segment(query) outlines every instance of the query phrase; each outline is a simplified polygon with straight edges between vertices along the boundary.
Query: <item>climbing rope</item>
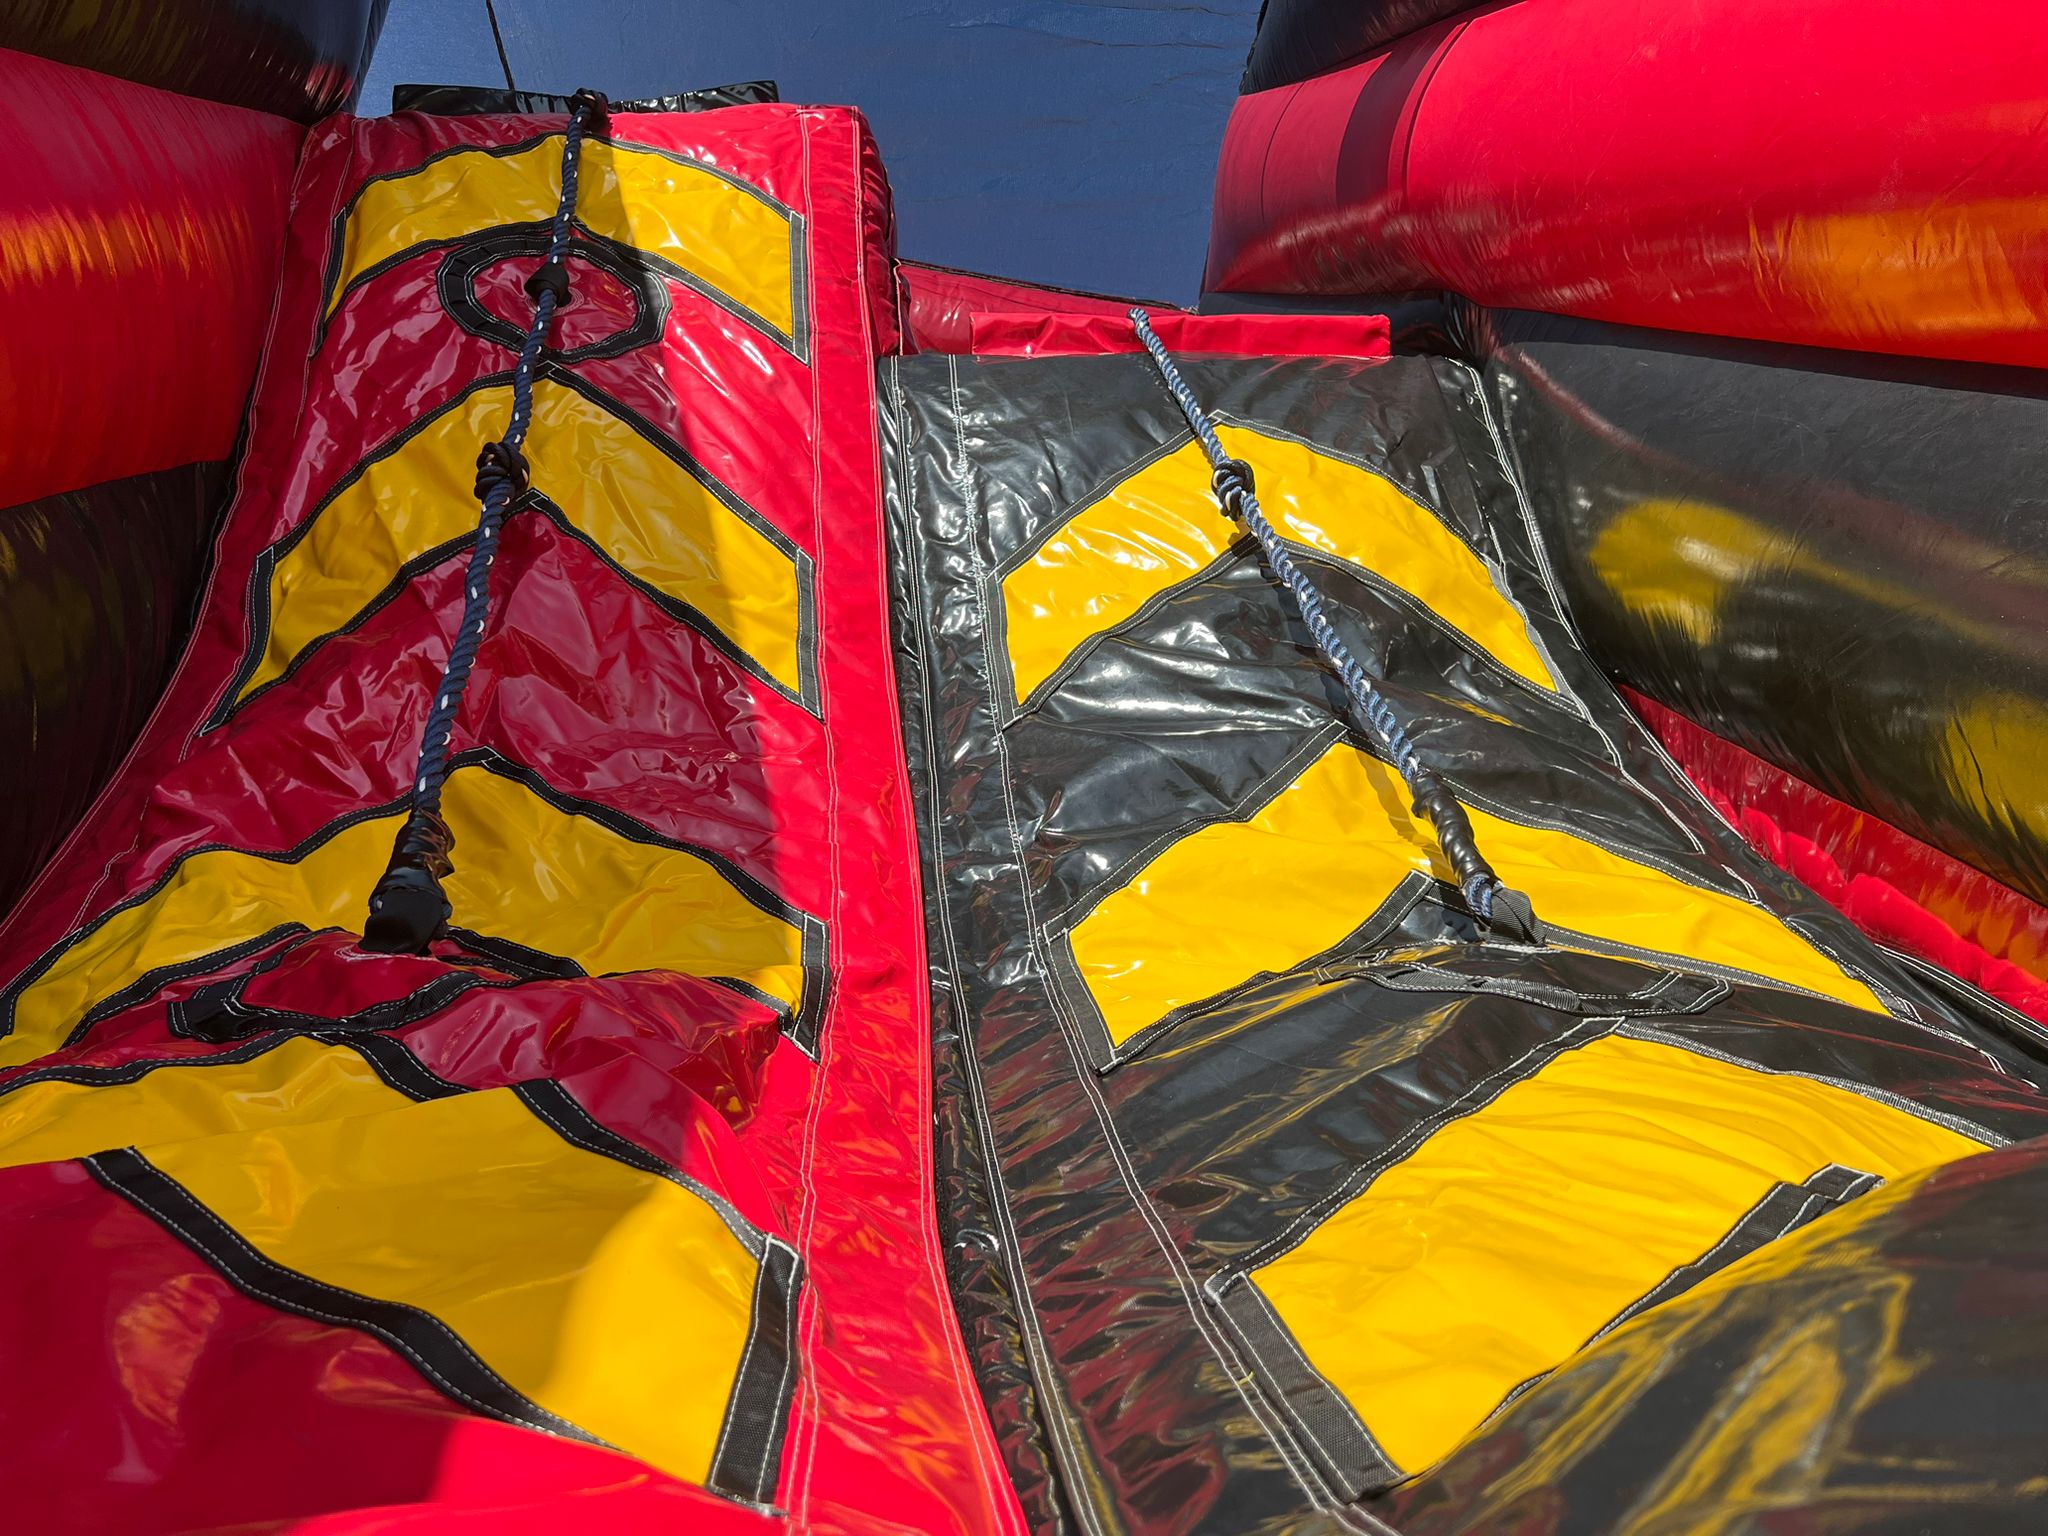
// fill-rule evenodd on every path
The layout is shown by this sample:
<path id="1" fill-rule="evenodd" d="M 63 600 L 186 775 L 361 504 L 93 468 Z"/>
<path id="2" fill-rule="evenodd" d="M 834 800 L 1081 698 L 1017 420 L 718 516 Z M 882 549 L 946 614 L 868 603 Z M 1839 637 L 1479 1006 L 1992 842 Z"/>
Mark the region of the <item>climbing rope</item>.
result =
<path id="1" fill-rule="evenodd" d="M 1209 417 L 1157 335 L 1143 308 L 1128 311 L 1136 332 L 1211 463 L 1214 492 L 1226 513 L 1254 534 L 1270 571 L 1288 589 L 1321 655 L 1342 680 L 1358 722 L 1378 741 L 1409 787 L 1417 814 L 1427 816 L 1473 914 L 1491 930 L 1532 943 L 1542 934 L 1527 896 L 1506 886 L 1478 850 L 1469 816 L 1440 776 L 1422 761 L 1398 714 L 1328 620 L 1321 595 L 1258 505 L 1251 466 L 1227 453 Z"/>
<path id="2" fill-rule="evenodd" d="M 581 144 L 587 130 L 603 131 L 609 110 L 603 95 L 580 89 L 572 99 L 561 168 L 562 193 L 553 222 L 547 258 L 524 285 L 535 306 L 513 376 L 511 417 L 503 439 L 485 444 L 478 455 L 474 490 L 481 507 L 476 537 L 466 568 L 463 613 L 423 731 L 407 818 L 400 828 L 389 865 L 370 898 L 363 948 L 384 953 L 423 953 L 452 913 L 441 883 L 452 871 L 453 835 L 440 813 L 451 738 L 489 616 L 490 572 L 505 517 L 513 501 L 529 487 L 529 467 L 522 450 L 532 422 L 534 371 L 554 316 L 570 301 L 570 282 L 565 261 L 576 203 Z"/>

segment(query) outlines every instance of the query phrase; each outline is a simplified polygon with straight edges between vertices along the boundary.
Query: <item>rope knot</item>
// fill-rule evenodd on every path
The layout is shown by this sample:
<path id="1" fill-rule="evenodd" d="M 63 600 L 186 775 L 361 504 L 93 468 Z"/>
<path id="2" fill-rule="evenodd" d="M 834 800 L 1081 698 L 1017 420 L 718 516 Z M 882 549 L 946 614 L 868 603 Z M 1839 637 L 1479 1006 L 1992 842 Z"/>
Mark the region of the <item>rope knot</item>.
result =
<path id="1" fill-rule="evenodd" d="M 502 488 L 507 500 L 522 494 L 529 486 L 530 467 L 522 451 L 509 441 L 486 442 L 478 454 L 474 493 L 480 502 L 489 500 L 492 493 Z"/>
<path id="2" fill-rule="evenodd" d="M 1218 500 L 1233 520 L 1244 521 L 1244 500 L 1255 493 L 1255 482 L 1252 467 L 1242 459 L 1226 458 L 1215 463 L 1212 475 L 1212 485 Z"/>
<path id="3" fill-rule="evenodd" d="M 588 88 L 579 88 L 570 99 L 570 112 L 572 117 L 581 117 L 586 131 L 605 134 L 609 127 L 609 101 L 604 93 Z"/>

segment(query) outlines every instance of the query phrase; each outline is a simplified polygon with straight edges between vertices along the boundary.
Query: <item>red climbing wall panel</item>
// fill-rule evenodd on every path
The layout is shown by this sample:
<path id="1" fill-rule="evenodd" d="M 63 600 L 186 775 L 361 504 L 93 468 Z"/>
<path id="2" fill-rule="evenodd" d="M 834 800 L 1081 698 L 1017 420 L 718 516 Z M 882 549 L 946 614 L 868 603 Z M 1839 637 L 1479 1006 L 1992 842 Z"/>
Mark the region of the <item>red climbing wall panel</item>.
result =
<path id="1" fill-rule="evenodd" d="M 874 437 L 874 355 L 888 345 L 885 190 L 857 113 L 764 106 L 619 118 L 584 151 L 572 305 L 537 384 L 533 492 L 510 517 L 493 574 L 493 614 L 454 743 L 455 936 L 426 957 L 366 956 L 352 939 L 396 828 L 424 715 L 449 645 L 475 509 L 467 480 L 478 442 L 503 433 L 505 382 L 561 160 L 561 118 L 330 120 L 309 140 L 249 444 L 197 637 L 137 751 L 0 936 L 0 1240 L 50 1261 L 10 1268 L 0 1309 L 0 1466 L 27 1527 L 160 1528 L 314 1519 L 340 1530 L 373 1505 L 469 1511 L 493 1530 L 690 1523 L 740 1531 L 784 1512 L 820 1531 L 1010 1529 L 1017 1520 L 947 1301 L 931 1208 L 929 1038 L 917 874 L 889 661 Z"/>

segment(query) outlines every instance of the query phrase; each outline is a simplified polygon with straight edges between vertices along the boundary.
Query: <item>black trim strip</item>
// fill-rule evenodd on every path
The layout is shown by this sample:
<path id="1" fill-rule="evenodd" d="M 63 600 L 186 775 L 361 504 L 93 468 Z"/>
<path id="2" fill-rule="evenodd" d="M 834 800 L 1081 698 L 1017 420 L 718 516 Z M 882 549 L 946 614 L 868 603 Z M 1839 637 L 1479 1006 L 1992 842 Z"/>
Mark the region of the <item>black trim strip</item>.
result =
<path id="1" fill-rule="evenodd" d="M 310 1037 L 327 1045 L 346 1048 L 358 1053 L 387 1086 L 421 1103 L 474 1090 L 433 1073 L 402 1041 L 387 1035 L 375 1034 L 338 1035 L 315 1031 Z"/>
<path id="2" fill-rule="evenodd" d="M 1047 949 L 1047 982 L 1080 1032 L 1096 1073 L 1105 1074 L 1143 1055 L 1182 1026 L 1224 1008 L 1283 973 L 1260 971 L 1210 996 L 1181 1005 L 1134 1033 L 1119 1046 L 1112 1041 L 1101 1011 L 1081 974 L 1064 935 Z M 1414 872 L 1402 877 L 1374 910 L 1338 942 L 1292 966 L 1287 974 L 1312 973 L 1321 978 L 1333 960 L 1369 950 L 1398 931 L 1414 909 L 1435 897 L 1448 913 L 1463 913 L 1462 896 L 1426 874 Z M 1341 970 L 1329 979 L 1341 979 Z"/>
<path id="3" fill-rule="evenodd" d="M 296 1036 L 281 1031 L 252 1037 L 227 1050 L 164 1058 L 139 1059 L 106 1065 L 59 1063 L 33 1068 L 0 1082 L 0 1097 L 47 1081 L 87 1087 L 111 1087 L 131 1084 L 161 1068 L 224 1066 L 243 1064 L 281 1046 Z"/>
<path id="4" fill-rule="evenodd" d="M 0 1098 L 25 1088 L 53 1082 L 92 1088 L 128 1086 L 159 1071 L 246 1064 L 299 1038 L 311 1038 L 329 1047 L 345 1047 L 360 1055 L 386 1085 L 420 1102 L 471 1090 L 431 1072 L 401 1041 L 378 1034 L 347 1035 L 316 1030 L 303 1032 L 286 1028 L 253 1035 L 228 1049 L 197 1054 L 136 1059 L 102 1066 L 62 1063 L 31 1069 L 0 1082 Z"/>
<path id="5" fill-rule="evenodd" d="M 444 937 L 490 967 L 503 971 L 522 981 L 583 979 L 589 974 L 574 961 L 500 937 L 483 934 L 452 924 L 442 929 Z M 452 957 L 450 963 L 466 963 Z"/>
<path id="6" fill-rule="evenodd" d="M 512 1086 L 512 1091 L 532 1113 L 570 1145 L 679 1185 L 710 1205 L 726 1227 L 758 1262 L 764 1259 L 771 1238 L 744 1217 L 728 1199 L 596 1119 L 563 1085 L 551 1079 L 538 1079 Z"/>
<path id="7" fill-rule="evenodd" d="M 141 974 L 87 1008 L 59 1048 L 66 1049 L 79 1045 L 97 1025 L 126 1009 L 143 1003 L 169 984 L 207 974 L 311 932 L 302 922 L 290 921 L 215 952 L 155 968 Z M 15 1001 L 20 994 L 13 985 L 0 994 L 0 1017 L 6 1024 L 0 1035 L 12 1034 Z M 281 948 L 272 963 L 289 951 Z"/>
<path id="8" fill-rule="evenodd" d="M 258 973 L 248 972 L 168 1005 L 167 1023 L 172 1034 L 217 1044 L 235 1040 L 254 1032 L 282 1030 L 293 1033 L 345 1036 L 362 1032 L 399 1029 L 421 1021 L 469 993 L 480 990 L 504 990 L 531 984 L 517 979 L 491 979 L 465 970 L 441 974 L 403 997 L 372 1004 L 350 1015 L 334 1016 L 244 1004 L 241 991 Z"/>
<path id="9" fill-rule="evenodd" d="M 756 1504 L 771 1505 L 779 1481 L 790 1408 L 797 1380 L 794 1338 L 796 1305 L 803 1278 L 801 1261 L 793 1247 L 770 1237 L 756 1277 L 748 1342 L 728 1400 L 723 1426 L 707 1482 L 712 1489 Z"/>
<path id="10" fill-rule="evenodd" d="M 1212 1303 L 1243 1344 L 1261 1393 L 1292 1420 L 1324 1479 L 1347 1501 L 1398 1482 L 1406 1475 L 1389 1457 L 1351 1405 L 1314 1369 L 1254 1283 L 1242 1275 L 1233 1275 L 1225 1286 L 1211 1294 Z"/>
<path id="11" fill-rule="evenodd" d="M 374 1335 L 393 1347 L 445 1393 L 488 1417 L 614 1450 L 607 1442 L 534 1403 L 481 1361 L 452 1329 L 429 1313 L 407 1305 L 376 1299 L 314 1280 L 266 1258 L 180 1184 L 132 1148 L 94 1154 L 81 1160 L 95 1179 L 145 1212 L 249 1297 L 281 1310 Z"/>
<path id="12" fill-rule="evenodd" d="M 1521 977 L 1489 975 L 1462 968 L 1457 962 L 1480 959 L 1498 946 L 1478 945 L 1453 957 L 1372 964 L 1357 962 L 1318 969 L 1321 979 L 1360 978 L 1395 991 L 1448 994 L 1484 993 L 1509 997 L 1558 1013 L 1581 1017 L 1620 1018 L 1681 1015 L 1700 1012 L 1729 995 L 1729 984 L 1718 978 L 1699 977 L 1668 969 L 1655 970 L 1646 985 L 1626 993 L 1605 993 L 1562 986 Z"/>
<path id="13" fill-rule="evenodd" d="M 1779 1181 L 1702 1256 L 1677 1268 L 1593 1335 L 1589 1344 L 1645 1312 L 1688 1291 L 1712 1275 L 1799 1228 L 1884 1184 L 1881 1176 L 1831 1163 L 1797 1185 Z"/>

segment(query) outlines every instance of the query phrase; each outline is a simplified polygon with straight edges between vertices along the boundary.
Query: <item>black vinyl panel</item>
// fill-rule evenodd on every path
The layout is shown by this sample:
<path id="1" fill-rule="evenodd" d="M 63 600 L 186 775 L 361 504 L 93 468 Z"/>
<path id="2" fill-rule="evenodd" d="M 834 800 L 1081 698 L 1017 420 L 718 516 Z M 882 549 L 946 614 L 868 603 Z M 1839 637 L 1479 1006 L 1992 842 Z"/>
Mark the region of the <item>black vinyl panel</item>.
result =
<path id="1" fill-rule="evenodd" d="M 188 634 L 228 467 L 219 463 L 191 465 L 103 484 L 0 510 L 0 732 L 11 745 L 0 782 L 0 906 L 10 906 L 63 840 L 116 767 L 153 710 Z"/>
<path id="2" fill-rule="evenodd" d="M 887 364 L 882 384 L 899 676 L 923 833 L 935 1019 L 942 1202 L 960 1313 L 1006 1456 L 1038 1529 L 1288 1533 L 1360 1528 L 1343 1503 L 1378 1487 L 1369 1469 L 1330 1455 L 1344 1440 L 1273 1363 L 1242 1303 L 1247 1259 L 1370 1164 L 1563 1051 L 1620 1032 L 1756 1066 L 1857 1084 L 1997 1140 L 2048 1129 L 2039 1033 L 1965 988 L 1934 988 L 1758 857 L 1699 800 L 1635 722 L 1563 616 L 1529 512 L 1496 449 L 1495 422 L 1475 371 L 1456 362 L 1185 361 L 1190 383 L 1219 415 L 1378 468 L 1436 513 L 1497 571 L 1571 697 L 1545 699 L 1385 596 L 1373 579 L 1315 563 L 1340 630 L 1382 669 L 1426 756 L 1468 799 L 1657 861 L 1699 885 L 1760 901 L 1902 1007 L 1896 1019 L 1697 967 L 1486 942 L 1455 890 L 1415 874 L 1390 895 L 1337 890 L 1358 926 L 1333 949 L 1172 1014 L 1114 1048 L 1088 1010 L 1062 936 L 1078 915 L 1181 834 L 1246 813 L 1280 771 L 1338 737 L 1337 698 L 1298 621 L 1241 548 L 1097 640 L 1017 710 L 995 581 L 1072 513 L 1185 434 L 1143 357 L 986 362 L 934 357 Z M 1676 1465 L 1690 1427 L 1665 1416 L 1644 1453 Z M 1803 1219 L 1829 1205 L 1809 1190 L 1778 1201 Z"/>
<path id="3" fill-rule="evenodd" d="M 1478 7 L 1474 0 L 1265 0 L 1240 90 L 1249 93 L 1295 83 L 1357 61 L 1401 37 Z"/>

